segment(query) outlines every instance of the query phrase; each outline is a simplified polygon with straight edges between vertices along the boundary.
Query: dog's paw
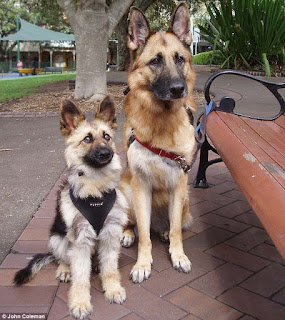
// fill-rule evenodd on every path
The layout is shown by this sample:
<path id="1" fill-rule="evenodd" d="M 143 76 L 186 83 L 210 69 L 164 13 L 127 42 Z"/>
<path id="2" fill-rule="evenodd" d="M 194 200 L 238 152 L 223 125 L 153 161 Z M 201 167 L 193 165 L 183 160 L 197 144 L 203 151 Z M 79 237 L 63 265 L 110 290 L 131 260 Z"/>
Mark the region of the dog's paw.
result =
<path id="1" fill-rule="evenodd" d="M 105 294 L 105 298 L 111 303 L 113 303 L 113 302 L 118 304 L 122 304 L 126 299 L 126 292 L 124 288 L 120 286 L 120 287 L 117 288 L 112 290 L 106 290 Z"/>
<path id="2" fill-rule="evenodd" d="M 70 305 L 70 314 L 74 317 L 78 319 L 84 319 L 92 312 L 93 308 L 90 302 L 75 302 Z"/>
<path id="3" fill-rule="evenodd" d="M 160 238 L 162 242 L 167 242 L 167 244 L 170 240 L 169 239 L 169 231 L 165 231 L 160 234 Z"/>
<path id="4" fill-rule="evenodd" d="M 132 246 L 133 245 L 135 240 L 135 236 L 133 232 L 130 232 L 126 230 L 123 234 L 120 240 L 122 247 L 128 248 Z"/>
<path id="5" fill-rule="evenodd" d="M 192 266 L 190 261 L 186 255 L 185 254 L 177 256 L 174 256 L 172 253 L 171 258 L 173 267 L 180 272 L 182 272 L 189 273 L 191 270 L 191 266 Z"/>
<path id="6" fill-rule="evenodd" d="M 71 279 L 71 272 L 69 266 L 62 264 L 60 264 L 57 269 L 56 274 L 56 279 L 57 279 L 62 282 L 69 282 Z"/>
<path id="7" fill-rule="evenodd" d="M 143 265 L 135 264 L 131 271 L 130 276 L 130 277 L 134 283 L 140 283 L 145 280 L 146 280 L 150 277 L 151 273 L 151 264 L 145 265 Z"/>

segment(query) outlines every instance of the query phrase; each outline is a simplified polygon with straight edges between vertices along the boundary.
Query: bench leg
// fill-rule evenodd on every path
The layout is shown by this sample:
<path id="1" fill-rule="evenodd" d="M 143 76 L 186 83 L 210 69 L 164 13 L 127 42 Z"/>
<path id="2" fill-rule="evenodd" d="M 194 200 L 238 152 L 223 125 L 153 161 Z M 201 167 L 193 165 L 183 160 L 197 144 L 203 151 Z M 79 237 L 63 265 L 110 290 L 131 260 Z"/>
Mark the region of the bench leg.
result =
<path id="1" fill-rule="evenodd" d="M 209 153 L 209 151 L 213 151 L 214 153 L 218 154 L 217 150 L 212 146 L 209 143 L 206 136 L 205 135 L 205 140 L 203 143 L 201 147 L 200 154 L 200 161 L 198 170 L 195 181 L 194 182 L 194 188 L 208 188 L 209 186 L 206 177 L 206 171 L 209 166 L 216 163 L 221 162 L 222 162 L 222 158 L 217 158 L 209 161 L 208 157 Z"/>

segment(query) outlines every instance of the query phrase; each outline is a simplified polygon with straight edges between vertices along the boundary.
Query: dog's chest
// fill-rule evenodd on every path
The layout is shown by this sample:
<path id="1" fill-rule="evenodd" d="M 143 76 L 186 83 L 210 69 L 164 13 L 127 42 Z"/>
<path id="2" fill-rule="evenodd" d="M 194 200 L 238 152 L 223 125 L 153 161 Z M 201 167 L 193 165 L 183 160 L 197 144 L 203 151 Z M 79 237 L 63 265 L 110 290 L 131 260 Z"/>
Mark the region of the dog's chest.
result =
<path id="1" fill-rule="evenodd" d="M 128 160 L 130 168 L 133 174 L 137 175 L 143 180 L 154 188 L 157 189 L 166 188 L 168 189 L 173 187 L 179 183 L 181 176 L 185 174 L 179 165 L 176 161 L 165 158 L 155 154 L 149 150 L 142 146 L 135 140 L 131 145 L 128 150 Z"/>

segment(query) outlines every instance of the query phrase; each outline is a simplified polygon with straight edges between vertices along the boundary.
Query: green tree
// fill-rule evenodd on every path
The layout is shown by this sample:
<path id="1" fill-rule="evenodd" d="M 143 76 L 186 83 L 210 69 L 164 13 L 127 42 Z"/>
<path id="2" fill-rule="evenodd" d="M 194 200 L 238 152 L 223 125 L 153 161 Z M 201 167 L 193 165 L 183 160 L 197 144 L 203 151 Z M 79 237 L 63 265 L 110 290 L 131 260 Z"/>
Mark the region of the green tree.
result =
<path id="1" fill-rule="evenodd" d="M 30 20 L 30 15 L 28 11 L 24 8 L 22 8 L 14 4 L 17 1 L 10 0 L 0 1 L 0 36 L 1 38 L 6 36 L 17 31 L 16 21 L 16 17 L 19 16 L 26 20 Z M 7 41 L 0 41 L 0 61 L 8 61 L 8 56 L 10 51 L 15 47 L 17 43 L 15 42 L 12 43 Z"/>

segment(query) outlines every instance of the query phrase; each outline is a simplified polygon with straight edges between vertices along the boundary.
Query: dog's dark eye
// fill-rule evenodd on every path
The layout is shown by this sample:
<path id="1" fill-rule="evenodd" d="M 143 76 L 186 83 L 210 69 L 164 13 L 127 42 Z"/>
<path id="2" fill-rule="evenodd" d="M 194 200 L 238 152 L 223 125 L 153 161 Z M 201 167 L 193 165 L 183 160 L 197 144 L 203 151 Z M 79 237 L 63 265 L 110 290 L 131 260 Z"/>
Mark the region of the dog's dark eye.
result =
<path id="1" fill-rule="evenodd" d="M 104 132 L 103 134 L 103 138 L 107 141 L 110 141 L 111 140 L 111 136 L 107 133 Z"/>
<path id="2" fill-rule="evenodd" d="M 183 65 L 185 61 L 184 57 L 178 54 L 176 54 L 175 57 L 175 63 L 181 66 L 182 65 Z"/>
<path id="3" fill-rule="evenodd" d="M 93 137 L 91 135 L 89 135 L 87 136 L 82 140 L 86 143 L 92 143 L 93 141 Z"/>
<path id="4" fill-rule="evenodd" d="M 155 66 L 161 65 L 160 64 L 162 60 L 162 56 L 160 55 L 158 55 L 158 56 L 154 58 L 150 61 L 150 65 Z"/>

